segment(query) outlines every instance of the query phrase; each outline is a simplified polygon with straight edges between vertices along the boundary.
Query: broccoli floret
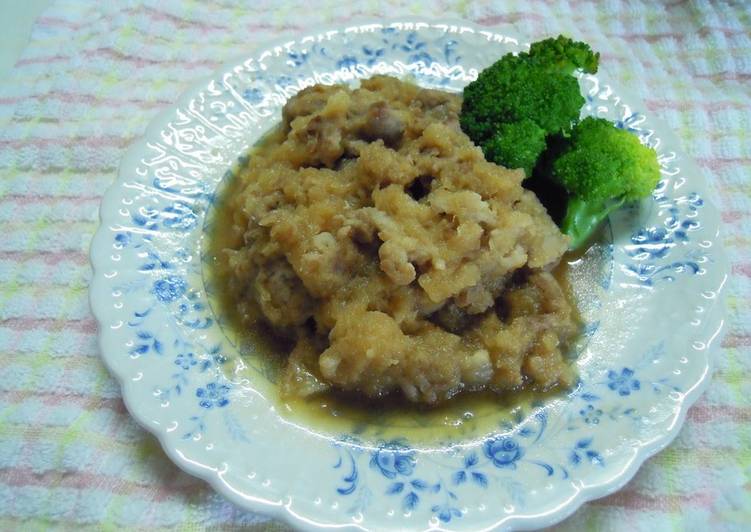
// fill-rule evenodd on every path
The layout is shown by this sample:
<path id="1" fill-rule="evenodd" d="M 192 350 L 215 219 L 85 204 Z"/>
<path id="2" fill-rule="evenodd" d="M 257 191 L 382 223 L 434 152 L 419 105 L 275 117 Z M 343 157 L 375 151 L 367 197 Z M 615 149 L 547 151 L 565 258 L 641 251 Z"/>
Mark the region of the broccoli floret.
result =
<path id="1" fill-rule="evenodd" d="M 533 121 L 528 119 L 523 119 L 516 122 L 501 124 L 497 132 L 482 145 L 486 158 L 491 161 L 512 168 L 522 168 L 529 177 L 540 155 L 546 147 L 546 132 Z"/>
<path id="2" fill-rule="evenodd" d="M 592 52 L 588 45 L 561 36 L 534 43 L 529 51 L 516 55 L 508 54 L 479 74 L 478 79 L 468 85 L 464 90 L 460 124 L 465 133 L 477 144 L 483 147 L 488 158 L 507 167 L 517 167 L 518 162 L 508 157 L 511 140 L 502 140 L 502 126 L 506 126 L 505 133 L 515 132 L 513 141 L 517 150 L 524 153 L 524 166 L 528 177 L 531 166 L 527 161 L 537 159 L 546 146 L 538 141 L 540 136 L 538 132 L 525 139 L 517 132 L 530 129 L 529 123 L 518 128 L 509 126 L 521 121 L 529 121 L 537 126 L 546 136 L 567 132 L 578 118 L 584 99 L 581 95 L 577 79 L 571 75 L 576 68 L 582 68 L 588 72 L 596 72 L 599 55 Z"/>
<path id="3" fill-rule="evenodd" d="M 596 74 L 600 57 L 587 44 L 560 36 L 533 43 L 527 53 L 508 54 L 479 74 L 478 79 L 465 88 L 460 123 L 463 130 L 484 152 L 487 159 L 510 168 L 523 168 L 528 178 L 524 186 L 533 189 L 556 221 L 561 221 L 561 230 L 570 236 L 572 250 L 585 243 L 608 214 L 625 203 L 649 195 L 659 180 L 659 166 L 654 151 L 640 143 L 638 138 L 602 119 L 587 118 L 577 123 L 584 100 L 580 93 L 578 81 L 573 75 L 577 69 Z"/>
<path id="4" fill-rule="evenodd" d="M 573 74 L 576 69 L 582 69 L 585 73 L 596 74 L 598 67 L 600 53 L 593 53 L 589 45 L 582 42 L 576 42 L 565 36 L 560 35 L 556 38 L 550 38 L 530 44 L 529 54 L 534 60 L 550 69 L 569 74 Z"/>
<path id="5" fill-rule="evenodd" d="M 571 237 L 570 249 L 575 249 L 588 240 L 600 224 L 611 212 L 627 202 L 649 196 L 659 180 L 659 165 L 654 150 L 642 144 L 636 136 L 624 130 L 616 128 L 609 120 L 587 117 L 572 129 L 568 147 L 553 163 L 553 179 L 562 185 L 570 195 L 561 228 L 562 232 Z"/>
<path id="6" fill-rule="evenodd" d="M 465 87 L 460 121 L 462 128 L 475 143 L 480 145 L 497 131 L 502 124 L 527 119 L 532 120 L 548 134 L 556 133 L 569 127 L 572 121 L 578 119 L 580 109 L 584 102 L 577 80 L 570 75 L 558 73 L 550 73 L 528 60 L 526 55 L 517 57 L 508 54 L 490 67 L 482 71 L 476 80 Z"/>

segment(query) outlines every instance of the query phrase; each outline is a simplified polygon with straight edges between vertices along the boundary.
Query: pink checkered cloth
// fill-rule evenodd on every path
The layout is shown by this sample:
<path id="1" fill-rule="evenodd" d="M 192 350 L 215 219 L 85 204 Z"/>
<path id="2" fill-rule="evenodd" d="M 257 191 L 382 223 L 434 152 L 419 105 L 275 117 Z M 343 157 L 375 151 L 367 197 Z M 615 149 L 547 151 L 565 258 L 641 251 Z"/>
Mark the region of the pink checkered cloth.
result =
<path id="1" fill-rule="evenodd" d="M 0 337 L 3 369 L 0 373 L 0 529 L 93 528 L 287 528 L 262 516 L 241 510 L 171 464 L 152 437 L 133 422 L 124 409 L 118 387 L 102 365 L 96 343 L 96 327 L 87 302 L 89 242 L 97 226 L 97 208 L 103 191 L 113 181 L 122 154 L 160 109 L 171 105 L 182 91 L 227 60 L 284 33 L 299 33 L 314 24 L 344 24 L 352 18 L 440 14 L 489 26 L 511 23 L 531 39 L 564 33 L 587 41 L 600 51 L 609 74 L 643 98 L 648 110 L 672 126 L 713 185 L 725 223 L 722 238 L 732 261 L 726 333 L 710 389 L 690 412 L 685 426 L 674 444 L 644 465 L 634 480 L 614 495 L 588 504 L 560 526 L 561 530 L 747 530 L 751 520 L 751 380 L 751 258 L 748 226 L 751 222 L 751 8 L 748 3 L 670 2 L 505 1 L 498 8 L 486 2 L 446 1 L 415 3 L 393 0 L 381 9 L 379 2 L 352 1 L 347 6 L 323 4 L 311 10 L 310 1 L 236 3 L 157 0 L 105 2 L 89 0 L 59 0 L 36 21 L 30 45 L 0 89 Z"/>

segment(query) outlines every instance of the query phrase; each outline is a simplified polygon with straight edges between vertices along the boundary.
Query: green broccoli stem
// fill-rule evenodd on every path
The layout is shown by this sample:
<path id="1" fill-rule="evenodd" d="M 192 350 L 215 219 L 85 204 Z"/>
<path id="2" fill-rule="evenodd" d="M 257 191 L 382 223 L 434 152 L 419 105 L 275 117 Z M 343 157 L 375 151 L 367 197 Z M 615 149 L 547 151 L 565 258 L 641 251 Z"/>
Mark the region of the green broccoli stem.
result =
<path id="1" fill-rule="evenodd" d="M 566 214 L 561 225 L 561 231 L 572 239 L 568 248 L 574 251 L 587 242 L 611 212 L 621 207 L 625 203 L 625 198 L 604 202 L 599 200 L 589 202 L 578 197 L 571 197 L 568 202 Z"/>

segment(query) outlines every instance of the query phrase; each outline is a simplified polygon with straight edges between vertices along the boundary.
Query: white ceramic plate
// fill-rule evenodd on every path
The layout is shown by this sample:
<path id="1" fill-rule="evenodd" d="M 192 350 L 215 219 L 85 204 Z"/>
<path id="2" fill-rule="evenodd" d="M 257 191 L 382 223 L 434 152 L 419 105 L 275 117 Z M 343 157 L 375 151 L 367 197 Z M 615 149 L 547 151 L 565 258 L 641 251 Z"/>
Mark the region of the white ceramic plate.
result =
<path id="1" fill-rule="evenodd" d="M 717 238 L 719 219 L 700 171 L 679 150 L 675 137 L 643 113 L 645 107 L 596 76 L 584 76 L 580 81 L 587 97 L 587 113 L 606 117 L 639 135 L 659 152 L 663 178 L 651 199 L 612 218 L 605 242 L 574 266 L 573 286 L 587 324 L 587 335 L 577 348 L 580 382 L 569 394 L 449 420 L 407 415 L 403 423 L 377 419 L 363 426 L 345 416 L 324 421 L 292 415 L 279 405 L 271 372 L 260 355 L 239 358 L 240 343 L 222 327 L 225 320 L 212 301 L 213 287 L 205 275 L 206 233 L 214 208 L 215 191 L 250 145 L 280 120 L 280 108 L 289 96 L 314 83 L 350 83 L 378 72 L 411 77 L 421 85 L 457 91 L 500 56 L 526 47 L 518 37 L 460 24 L 412 21 L 362 25 L 317 32 L 263 50 L 228 66 L 192 90 L 151 125 L 146 134 L 124 157 L 117 182 L 108 190 L 101 205 L 101 225 L 90 248 L 94 271 L 90 301 L 99 324 L 102 358 L 121 384 L 128 410 L 147 429 L 155 434 L 172 460 L 242 507 L 270 514 L 303 528 L 347 526 L 371 530 L 439 528 L 461 530 L 532 528 L 559 522 L 584 502 L 611 493 L 628 481 L 644 461 L 675 438 L 688 408 L 709 380 L 712 344 L 723 325 L 719 297 L 728 269 Z"/>

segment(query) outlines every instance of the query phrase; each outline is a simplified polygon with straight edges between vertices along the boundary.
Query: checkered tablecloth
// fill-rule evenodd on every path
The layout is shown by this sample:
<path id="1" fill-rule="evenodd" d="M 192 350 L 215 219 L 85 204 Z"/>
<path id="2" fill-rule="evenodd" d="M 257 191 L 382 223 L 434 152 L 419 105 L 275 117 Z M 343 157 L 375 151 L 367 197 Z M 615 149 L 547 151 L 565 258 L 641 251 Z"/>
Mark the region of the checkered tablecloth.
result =
<path id="1" fill-rule="evenodd" d="M 600 51 L 608 73 L 643 99 L 649 112 L 659 117 L 678 133 L 686 152 L 695 158 L 714 188 L 724 222 L 723 240 L 731 260 L 726 331 L 710 389 L 691 410 L 678 439 L 666 450 L 647 462 L 631 483 L 612 496 L 589 503 L 559 527 L 563 530 L 742 530 L 751 525 L 751 245 L 751 6 L 748 2 L 588 1 L 352 1 L 345 5 L 312 1 L 208 2 L 165 0 L 127 1 L 59 0 L 37 19 L 30 43 L 8 79 L 0 83 L 0 516 L 0 529 L 222 528 L 280 529 L 286 526 L 240 509 L 171 464 L 152 437 L 129 419 L 116 384 L 99 361 L 96 326 L 86 299 L 89 279 L 88 246 L 96 227 L 100 196 L 115 177 L 119 160 L 131 141 L 141 135 L 154 114 L 171 105 L 182 91 L 229 59 L 247 52 L 258 44 L 322 24 L 344 24 L 351 20 L 416 15 L 462 18 L 484 26 L 512 24 L 531 40 L 563 32 L 589 42 Z"/>

